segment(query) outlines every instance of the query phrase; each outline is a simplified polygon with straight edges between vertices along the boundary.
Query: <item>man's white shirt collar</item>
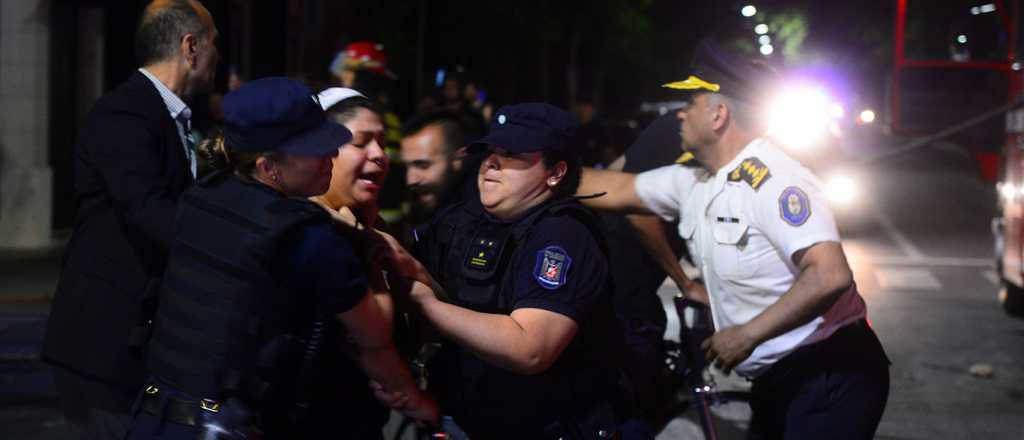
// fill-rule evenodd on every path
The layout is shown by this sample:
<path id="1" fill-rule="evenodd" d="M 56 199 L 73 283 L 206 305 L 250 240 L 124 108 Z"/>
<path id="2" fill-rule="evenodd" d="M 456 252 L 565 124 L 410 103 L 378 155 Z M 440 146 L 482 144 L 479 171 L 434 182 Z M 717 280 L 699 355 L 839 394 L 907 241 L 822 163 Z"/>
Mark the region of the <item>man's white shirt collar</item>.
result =
<path id="1" fill-rule="evenodd" d="M 172 119 L 178 120 L 179 116 L 190 121 L 192 112 L 186 103 L 151 73 L 142 67 L 137 70 L 148 78 L 153 84 L 158 91 L 166 106 Z"/>

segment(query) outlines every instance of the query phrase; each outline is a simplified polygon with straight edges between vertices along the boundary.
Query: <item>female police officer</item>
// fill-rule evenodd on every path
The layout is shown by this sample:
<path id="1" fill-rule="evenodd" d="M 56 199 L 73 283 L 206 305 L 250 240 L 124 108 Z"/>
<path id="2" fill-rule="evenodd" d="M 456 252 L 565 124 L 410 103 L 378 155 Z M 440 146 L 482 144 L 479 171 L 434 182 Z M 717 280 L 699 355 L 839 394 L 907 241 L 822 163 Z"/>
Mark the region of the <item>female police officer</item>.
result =
<path id="1" fill-rule="evenodd" d="M 341 348 L 321 345 L 323 321 L 337 317 L 348 333 L 355 363 L 386 388 L 411 395 L 401 410 L 422 421 L 437 418 L 434 404 L 418 392 L 390 340 L 390 322 L 368 290 L 363 265 L 349 240 L 339 234 L 323 209 L 304 198 L 325 192 L 331 179 L 331 159 L 352 135 L 343 127 L 327 120 L 308 87 L 284 78 L 267 78 L 248 83 L 224 99 L 225 134 L 217 143 L 221 171 L 206 177 L 184 195 L 178 215 L 176 237 L 164 279 L 148 360 L 153 381 L 140 393 L 129 438 L 231 438 L 247 438 L 252 432 L 263 431 L 265 438 L 321 437 L 323 433 L 309 432 L 303 421 L 309 409 L 311 383 L 319 351 Z M 380 433 L 352 433 L 339 424 L 334 438 L 380 438 Z"/>
<path id="2" fill-rule="evenodd" d="M 392 257 L 402 274 L 414 280 L 411 296 L 422 312 L 451 343 L 440 351 L 430 373 L 443 410 L 473 438 L 602 438 L 612 436 L 618 419 L 616 351 L 622 339 L 614 324 L 607 283 L 608 267 L 590 214 L 571 198 L 579 179 L 580 163 L 566 147 L 574 124 L 570 114 L 546 104 L 523 104 L 500 108 L 488 136 L 471 145 L 471 150 L 485 148 L 487 156 L 477 174 L 481 199 L 458 204 L 442 212 L 426 230 L 418 233 L 417 253 L 423 265 L 405 254 L 392 240 Z"/>

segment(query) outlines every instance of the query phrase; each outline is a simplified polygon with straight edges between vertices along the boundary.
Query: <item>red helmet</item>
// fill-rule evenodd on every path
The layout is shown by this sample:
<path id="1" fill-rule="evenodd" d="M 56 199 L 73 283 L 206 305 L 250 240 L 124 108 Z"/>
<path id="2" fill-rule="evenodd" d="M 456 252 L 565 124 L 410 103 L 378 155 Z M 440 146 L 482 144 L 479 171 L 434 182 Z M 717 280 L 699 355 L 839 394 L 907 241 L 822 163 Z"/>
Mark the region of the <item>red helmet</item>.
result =
<path id="1" fill-rule="evenodd" d="M 387 61 L 386 56 L 383 50 L 383 45 L 367 41 L 352 42 L 344 49 L 344 63 L 345 67 L 355 70 L 366 70 L 385 75 L 394 79 L 395 75 L 391 71 L 387 69 Z"/>

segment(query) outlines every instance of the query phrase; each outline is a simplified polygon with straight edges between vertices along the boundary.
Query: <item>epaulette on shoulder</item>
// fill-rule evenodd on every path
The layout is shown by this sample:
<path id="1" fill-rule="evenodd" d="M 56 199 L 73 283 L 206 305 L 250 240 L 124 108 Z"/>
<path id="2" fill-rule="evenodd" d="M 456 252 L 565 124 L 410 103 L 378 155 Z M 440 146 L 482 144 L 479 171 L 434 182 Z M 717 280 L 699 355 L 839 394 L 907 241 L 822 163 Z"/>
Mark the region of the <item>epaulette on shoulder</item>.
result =
<path id="1" fill-rule="evenodd" d="M 674 163 L 686 167 L 697 167 L 701 166 L 700 161 L 696 160 L 695 156 L 692 152 L 686 151 L 679 158 L 678 157 Z"/>
<path id="2" fill-rule="evenodd" d="M 728 182 L 736 182 L 743 181 L 747 183 L 753 190 L 757 191 L 766 182 L 771 179 L 771 173 L 768 167 L 761 160 L 756 157 L 750 157 L 742 160 L 738 166 L 728 173 Z"/>

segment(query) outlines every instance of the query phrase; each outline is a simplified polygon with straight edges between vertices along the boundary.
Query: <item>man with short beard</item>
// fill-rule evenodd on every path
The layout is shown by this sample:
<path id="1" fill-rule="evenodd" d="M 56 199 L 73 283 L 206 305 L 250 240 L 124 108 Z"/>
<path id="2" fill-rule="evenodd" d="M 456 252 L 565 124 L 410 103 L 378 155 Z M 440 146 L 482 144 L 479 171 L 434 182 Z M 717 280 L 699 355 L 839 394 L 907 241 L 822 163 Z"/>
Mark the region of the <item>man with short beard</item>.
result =
<path id="1" fill-rule="evenodd" d="M 457 115 L 449 112 L 437 112 L 412 120 L 403 130 L 403 138 L 401 144 L 401 160 L 406 169 L 406 184 L 412 194 L 412 224 L 418 224 L 424 222 L 434 213 L 442 208 L 458 201 L 476 199 L 479 193 L 476 186 L 475 175 L 481 158 L 467 156 L 460 151 L 464 142 L 465 132 L 462 124 Z"/>

